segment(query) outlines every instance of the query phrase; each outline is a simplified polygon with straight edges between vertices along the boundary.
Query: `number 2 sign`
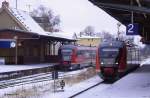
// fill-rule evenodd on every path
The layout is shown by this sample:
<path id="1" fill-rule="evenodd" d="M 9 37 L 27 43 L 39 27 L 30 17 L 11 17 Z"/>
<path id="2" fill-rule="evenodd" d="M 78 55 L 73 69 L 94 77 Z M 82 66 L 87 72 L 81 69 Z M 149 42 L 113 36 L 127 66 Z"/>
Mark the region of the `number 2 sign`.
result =
<path id="1" fill-rule="evenodd" d="M 127 24 L 126 29 L 126 35 L 139 35 L 139 31 L 138 24 L 136 23 L 132 24 Z"/>

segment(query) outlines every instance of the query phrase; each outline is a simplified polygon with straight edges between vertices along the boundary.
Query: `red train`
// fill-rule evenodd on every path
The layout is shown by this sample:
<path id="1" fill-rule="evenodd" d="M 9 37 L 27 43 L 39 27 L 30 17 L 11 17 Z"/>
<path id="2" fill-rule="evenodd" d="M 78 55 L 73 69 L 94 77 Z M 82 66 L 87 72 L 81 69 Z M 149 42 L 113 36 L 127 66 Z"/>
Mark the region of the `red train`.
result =
<path id="1" fill-rule="evenodd" d="M 60 64 L 57 66 L 61 69 L 66 69 L 71 70 L 79 68 L 81 68 L 93 65 L 95 64 L 96 54 L 96 52 L 97 48 L 95 47 L 82 46 L 76 45 L 63 45 L 59 48 L 58 53 L 58 54 L 60 58 Z"/>
<path id="2" fill-rule="evenodd" d="M 119 77 L 130 69 L 133 69 L 131 68 L 138 66 L 136 65 L 127 64 L 127 48 L 126 44 L 122 41 L 117 41 L 117 40 L 115 41 L 110 41 L 102 42 L 98 48 L 97 54 L 96 57 L 96 70 L 98 73 L 98 74 L 102 79 L 107 80 L 113 80 L 119 78 Z"/>

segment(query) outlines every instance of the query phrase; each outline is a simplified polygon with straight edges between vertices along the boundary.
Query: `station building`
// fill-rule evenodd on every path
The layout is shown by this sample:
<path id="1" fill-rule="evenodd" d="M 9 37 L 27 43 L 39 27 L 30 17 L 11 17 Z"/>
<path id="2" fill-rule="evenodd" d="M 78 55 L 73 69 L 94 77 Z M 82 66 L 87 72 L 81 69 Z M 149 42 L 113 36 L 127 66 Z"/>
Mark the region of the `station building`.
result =
<path id="1" fill-rule="evenodd" d="M 83 36 L 77 36 L 77 40 L 76 43 L 80 45 L 89 46 L 95 46 L 95 47 L 99 45 L 100 43 L 101 41 L 102 43 L 102 38 L 93 36 L 87 36 L 81 35 Z"/>
<path id="2" fill-rule="evenodd" d="M 48 63 L 57 62 L 58 59 L 57 50 L 60 45 L 64 43 L 70 43 L 75 41 L 75 39 L 71 37 L 70 37 L 63 36 L 66 34 L 62 34 L 62 32 L 57 33 L 53 32 L 47 32 L 42 29 L 27 12 L 13 8 L 10 8 L 8 2 L 4 1 L 3 3 L 2 1 L 2 6 L 0 9 L 0 61 L 2 61 L 6 64 L 23 64 L 42 63 Z"/>

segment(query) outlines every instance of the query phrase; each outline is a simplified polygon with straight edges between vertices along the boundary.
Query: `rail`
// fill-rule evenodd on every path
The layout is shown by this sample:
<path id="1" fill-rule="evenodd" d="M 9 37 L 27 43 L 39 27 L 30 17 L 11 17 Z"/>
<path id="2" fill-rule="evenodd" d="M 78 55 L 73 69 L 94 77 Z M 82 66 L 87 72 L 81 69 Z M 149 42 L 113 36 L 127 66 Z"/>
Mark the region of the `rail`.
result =
<path id="1" fill-rule="evenodd" d="M 17 78 L 15 78 L 7 80 L 1 80 L 0 83 L 0 89 L 2 89 L 10 87 L 19 86 L 33 83 L 37 83 L 42 82 L 49 81 L 53 80 L 52 73 L 53 72 L 48 72 L 44 73 L 41 73 L 28 76 L 24 76 Z M 75 75 L 76 75 L 76 73 L 68 72 L 58 72 L 58 79 L 63 79 L 65 77 L 71 77 Z"/>
<path id="2" fill-rule="evenodd" d="M 104 81 L 100 82 L 85 89 L 69 97 L 69 98 L 73 98 L 89 90 L 99 85 L 104 83 Z"/>

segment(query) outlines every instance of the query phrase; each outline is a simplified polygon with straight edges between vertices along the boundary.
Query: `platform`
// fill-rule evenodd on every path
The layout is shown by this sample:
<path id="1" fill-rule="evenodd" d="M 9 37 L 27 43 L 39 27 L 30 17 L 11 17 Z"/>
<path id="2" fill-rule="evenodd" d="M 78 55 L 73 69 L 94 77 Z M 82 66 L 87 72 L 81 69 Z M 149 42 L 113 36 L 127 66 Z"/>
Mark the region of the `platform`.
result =
<path id="1" fill-rule="evenodd" d="M 0 72 L 7 72 L 19 70 L 31 69 L 44 67 L 51 66 L 52 66 L 56 63 L 44 63 L 40 64 L 35 64 L 21 65 L 0 65 Z"/>
<path id="2" fill-rule="evenodd" d="M 97 93 L 94 93 L 96 94 L 92 96 L 95 98 L 98 98 L 95 96 L 102 96 L 99 98 L 150 98 L 150 65 L 143 65 L 143 66 L 132 73 L 131 73 L 119 80 L 110 87 L 101 92 Z M 98 92 L 98 90 L 95 91 Z"/>

